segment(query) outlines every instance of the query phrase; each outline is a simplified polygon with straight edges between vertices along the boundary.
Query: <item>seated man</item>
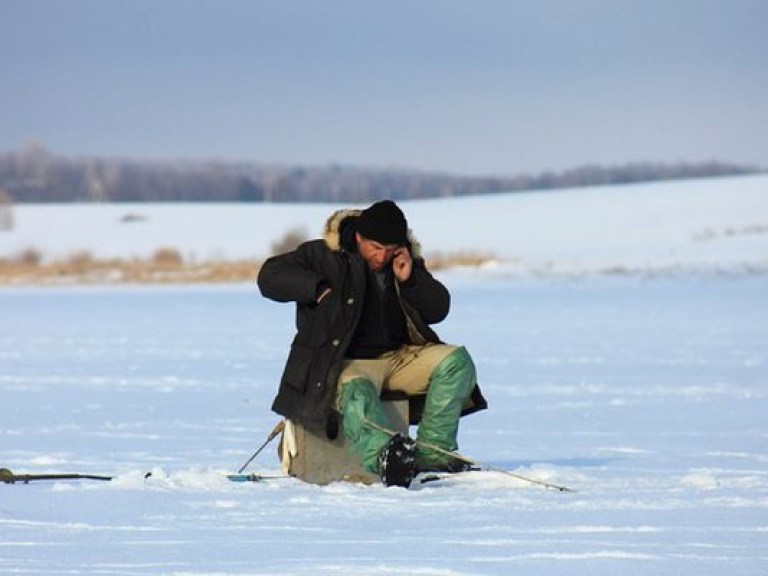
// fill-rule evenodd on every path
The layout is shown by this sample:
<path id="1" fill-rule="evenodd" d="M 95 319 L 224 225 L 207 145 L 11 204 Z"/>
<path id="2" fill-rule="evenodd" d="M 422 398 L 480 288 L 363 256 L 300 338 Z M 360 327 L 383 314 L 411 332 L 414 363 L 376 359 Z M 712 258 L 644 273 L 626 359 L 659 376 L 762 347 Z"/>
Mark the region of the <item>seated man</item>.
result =
<path id="1" fill-rule="evenodd" d="M 272 410 L 309 427 L 326 429 L 337 413 L 341 414 L 344 432 L 366 470 L 380 476 L 386 485 L 408 486 L 417 472 L 431 470 L 461 470 L 465 465 L 442 451 L 456 451 L 459 416 L 487 406 L 477 386 L 474 363 L 465 348 L 442 343 L 429 325 L 442 321 L 448 314 L 451 299 L 447 289 L 428 272 L 402 212 L 394 202 L 385 200 L 362 210 L 339 210 L 326 223 L 325 238 L 303 243 L 294 251 L 267 259 L 259 273 L 258 282 L 262 295 L 280 302 L 295 302 L 297 330 Z M 416 440 L 385 431 L 391 429 L 379 400 L 382 389 L 402 391 L 412 396 L 426 394 Z"/>

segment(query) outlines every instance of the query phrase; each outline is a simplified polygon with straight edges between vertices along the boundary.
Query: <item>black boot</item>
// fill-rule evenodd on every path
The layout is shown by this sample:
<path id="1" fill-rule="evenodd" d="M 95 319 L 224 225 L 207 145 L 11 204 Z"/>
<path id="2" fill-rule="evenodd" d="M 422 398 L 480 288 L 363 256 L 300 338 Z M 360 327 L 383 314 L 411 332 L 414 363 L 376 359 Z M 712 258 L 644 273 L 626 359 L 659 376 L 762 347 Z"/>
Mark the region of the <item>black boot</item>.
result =
<path id="1" fill-rule="evenodd" d="M 392 437 L 379 454 L 379 474 L 385 486 L 399 486 L 407 488 L 416 474 L 415 447 L 415 441 L 398 433 Z"/>
<path id="2" fill-rule="evenodd" d="M 453 458 L 444 462 L 434 464 L 419 470 L 423 472 L 427 471 L 431 472 L 458 473 L 476 470 L 479 470 L 479 468 L 463 460 L 457 458 Z"/>

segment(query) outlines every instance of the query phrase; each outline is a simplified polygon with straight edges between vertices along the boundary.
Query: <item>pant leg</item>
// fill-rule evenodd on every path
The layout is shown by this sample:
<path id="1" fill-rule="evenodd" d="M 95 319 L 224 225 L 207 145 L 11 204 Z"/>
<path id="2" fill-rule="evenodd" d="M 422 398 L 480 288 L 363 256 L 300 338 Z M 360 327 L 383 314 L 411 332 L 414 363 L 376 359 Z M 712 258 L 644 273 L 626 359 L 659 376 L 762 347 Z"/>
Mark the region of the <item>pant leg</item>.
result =
<path id="1" fill-rule="evenodd" d="M 458 347 L 447 344 L 437 344 L 431 343 L 424 345 L 405 345 L 393 353 L 390 370 L 383 383 L 385 389 L 405 392 L 409 395 L 426 394 L 429 387 L 431 375 L 437 366 Z"/>
<path id="2" fill-rule="evenodd" d="M 378 458 L 379 454 L 390 438 L 388 434 L 372 427 L 364 421 L 368 420 L 386 428 L 391 428 L 391 424 L 383 411 L 378 393 L 370 381 L 360 378 L 348 382 L 343 386 L 340 396 L 340 400 L 344 433 L 360 460 L 361 466 L 366 470 L 374 474 L 378 473 Z"/>
<path id="3" fill-rule="evenodd" d="M 389 360 L 383 359 L 346 361 L 338 381 L 337 406 L 342 415 L 342 419 L 344 434 L 364 469 L 374 474 L 378 473 L 378 456 L 381 450 L 389 442 L 389 435 L 366 424 L 365 419 L 387 428 L 392 426 L 383 410 L 380 399 L 380 391 L 389 367 Z"/>
<path id="4" fill-rule="evenodd" d="M 458 448 L 457 439 L 461 410 L 467 401 L 476 382 L 476 371 L 473 361 L 465 348 L 446 345 L 434 345 L 416 352 L 416 356 L 406 350 L 402 354 L 406 357 L 401 368 L 396 369 L 385 384 L 391 388 L 404 390 L 410 393 L 427 392 L 424 409 L 418 429 L 417 441 L 438 446 L 442 450 L 454 451 Z M 440 468 L 450 461 L 450 457 L 417 445 L 417 457 L 421 469 Z"/>

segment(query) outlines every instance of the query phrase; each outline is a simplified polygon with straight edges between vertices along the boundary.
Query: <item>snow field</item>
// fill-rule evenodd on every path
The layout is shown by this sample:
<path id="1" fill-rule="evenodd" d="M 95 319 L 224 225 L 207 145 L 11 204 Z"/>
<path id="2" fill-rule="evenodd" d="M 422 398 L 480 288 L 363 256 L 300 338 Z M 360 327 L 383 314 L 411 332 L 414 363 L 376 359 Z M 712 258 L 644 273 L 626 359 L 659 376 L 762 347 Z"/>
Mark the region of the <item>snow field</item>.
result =
<path id="1" fill-rule="evenodd" d="M 553 493 L 497 473 L 476 474 L 402 489 L 340 484 L 317 488 L 289 478 L 242 485 L 225 481 L 265 438 L 277 419 L 268 411 L 292 329 L 292 309 L 259 298 L 253 286 L 204 287 L 7 289 L 0 291 L 0 379 L 5 417 L 0 430 L 0 464 L 21 473 L 58 471 L 117 475 L 115 482 L 60 482 L 0 487 L 0 574 L 175 574 L 179 575 L 352 574 L 388 575 L 563 574 L 763 574 L 767 565 L 768 483 L 766 355 L 766 279 L 762 276 L 649 279 L 515 280 L 459 271 L 443 275 L 454 294 L 454 310 L 439 332 L 445 340 L 465 343 L 473 354 L 491 409 L 462 421 L 461 451 L 494 466 L 572 487 L 576 493 Z M 272 446 L 254 463 L 254 472 L 280 474 Z"/>
<path id="2" fill-rule="evenodd" d="M 0 574 L 211 575 L 562 575 L 758 576 L 768 572 L 768 375 L 767 176 L 747 177 L 404 203 L 411 225 L 426 250 L 491 252 L 501 259 L 497 267 L 441 273 L 453 296 L 452 314 L 437 328 L 444 341 L 465 344 L 474 357 L 490 410 L 463 419 L 459 440 L 463 453 L 496 467 L 575 488 L 573 494 L 548 491 L 498 473 L 481 473 L 400 489 L 342 484 L 318 487 L 287 478 L 240 485 L 223 477 L 241 466 L 278 421 L 269 409 L 292 335 L 293 308 L 261 299 L 254 286 L 0 288 L 0 465 L 19 473 L 71 472 L 116 475 L 114 482 L 51 482 L 0 486 Z M 15 230 L 0 233 L 0 258 L 33 246 L 52 259 L 87 249 L 95 256 L 148 256 L 161 247 L 175 247 L 191 259 L 263 257 L 287 229 L 302 228 L 314 236 L 333 206 L 139 205 L 69 206 L 15 206 Z M 250 468 L 265 475 L 280 475 L 273 445 Z M 127 212 L 147 216 L 143 222 L 121 223 Z"/>
<path id="3" fill-rule="evenodd" d="M 519 275 L 582 275 L 596 272 L 631 273 L 747 272 L 768 270 L 768 175 L 652 183 L 543 192 L 503 194 L 448 199 L 402 202 L 412 229 L 428 254 L 464 252 L 493 255 L 499 259 L 500 273 Z M 286 204 L 69 204 L 61 205 L 17 205 L 14 209 L 15 229 L 0 233 L 0 257 L 12 257 L 30 248 L 36 249 L 47 259 L 65 259 L 83 251 L 99 258 L 149 258 L 160 248 L 175 248 L 188 262 L 269 257 L 272 244 L 282 239 L 287 232 L 298 230 L 312 238 L 321 235 L 326 218 L 335 210 L 346 206 Z M 125 216 L 138 216 L 144 220 L 124 222 Z"/>

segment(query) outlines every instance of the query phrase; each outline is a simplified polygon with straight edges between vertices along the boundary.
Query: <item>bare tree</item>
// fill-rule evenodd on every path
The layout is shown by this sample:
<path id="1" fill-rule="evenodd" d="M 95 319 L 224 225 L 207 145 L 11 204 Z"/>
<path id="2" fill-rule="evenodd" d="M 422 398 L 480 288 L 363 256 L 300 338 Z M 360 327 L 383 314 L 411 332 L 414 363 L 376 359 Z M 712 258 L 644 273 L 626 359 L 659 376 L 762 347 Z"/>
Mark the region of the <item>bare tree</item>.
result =
<path id="1" fill-rule="evenodd" d="M 705 177 L 765 172 L 766 168 L 711 161 L 693 164 L 637 163 L 610 166 L 587 165 L 567 170 L 509 176 L 463 176 L 401 168 L 364 168 L 337 164 L 307 167 L 253 162 L 191 161 L 160 161 L 95 158 L 67 158 L 49 152 L 41 142 L 30 141 L 18 152 L 0 153 L 0 184 L 13 198 L 16 203 L 55 202 L 338 202 L 362 204 L 385 198 L 397 200 L 446 197 L 526 190 L 541 190 L 680 178 Z"/>
<path id="2" fill-rule="evenodd" d="M 0 231 L 5 231 L 12 230 L 14 226 L 13 207 L 13 199 L 10 194 L 0 188 Z"/>
<path id="3" fill-rule="evenodd" d="M 282 237 L 271 244 L 271 248 L 272 254 L 282 254 L 296 249 L 299 245 L 308 240 L 307 231 L 303 228 L 294 228 L 287 231 Z"/>

